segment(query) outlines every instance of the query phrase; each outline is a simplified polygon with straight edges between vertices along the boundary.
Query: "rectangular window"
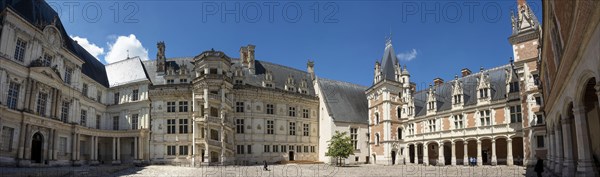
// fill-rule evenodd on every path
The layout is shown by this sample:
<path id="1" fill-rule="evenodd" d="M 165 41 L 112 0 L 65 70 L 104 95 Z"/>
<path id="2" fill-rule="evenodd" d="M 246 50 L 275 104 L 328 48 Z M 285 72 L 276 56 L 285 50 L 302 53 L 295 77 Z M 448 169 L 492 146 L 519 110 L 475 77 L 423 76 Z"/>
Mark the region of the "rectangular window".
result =
<path id="1" fill-rule="evenodd" d="M 244 154 L 244 147 L 245 149 L 244 145 L 237 145 L 236 148 L 236 153 L 239 154 Z"/>
<path id="2" fill-rule="evenodd" d="M 455 129 L 460 129 L 464 128 L 464 123 L 463 125 L 464 120 L 464 116 L 461 114 L 459 115 L 455 115 L 453 116 L 454 118 Z"/>
<path id="3" fill-rule="evenodd" d="M 45 67 L 50 67 L 52 62 L 53 57 L 50 55 L 46 53 L 46 55 L 45 53 L 41 61 L 41 65 Z"/>
<path id="4" fill-rule="evenodd" d="M 536 96 L 535 99 L 537 105 L 542 105 L 542 98 L 540 96 Z"/>
<path id="5" fill-rule="evenodd" d="M 484 111 L 479 111 L 480 117 L 480 126 L 486 126 L 491 125 L 491 123 L 490 110 L 482 110 Z"/>
<path id="6" fill-rule="evenodd" d="M 302 152 L 302 148 L 301 147 L 303 146 L 296 146 L 296 151 L 300 153 Z"/>
<path id="7" fill-rule="evenodd" d="M 267 114 L 274 114 L 274 105 L 272 104 L 267 104 L 266 107 Z"/>
<path id="8" fill-rule="evenodd" d="M 289 107 L 288 110 L 289 110 L 289 114 L 287 114 L 291 117 L 296 117 L 296 108 L 294 107 Z"/>
<path id="9" fill-rule="evenodd" d="M 88 94 L 88 84 L 84 83 L 83 84 L 82 89 L 82 93 L 85 97 L 89 97 Z"/>
<path id="10" fill-rule="evenodd" d="M 358 129 L 356 128 L 350 128 L 350 135 L 351 139 L 354 149 L 358 149 L 357 143 L 358 141 L 357 136 L 358 138 Z"/>
<path id="11" fill-rule="evenodd" d="M 290 145 L 289 148 L 290 151 L 294 151 L 294 146 L 292 145 Z"/>
<path id="12" fill-rule="evenodd" d="M 309 118 L 309 110 L 307 109 L 303 109 L 303 118 Z"/>
<path id="13" fill-rule="evenodd" d="M 277 145 L 273 145 L 273 152 L 279 152 L 279 146 Z"/>
<path id="14" fill-rule="evenodd" d="M 188 132 L 188 119 L 184 119 L 186 118 L 182 119 L 179 119 L 179 133 L 182 134 L 187 134 Z"/>
<path id="15" fill-rule="evenodd" d="M 24 60 L 25 52 L 27 44 L 28 43 L 21 39 L 17 39 L 17 41 L 14 55 L 14 59 L 18 61 L 23 62 Z"/>
<path id="16" fill-rule="evenodd" d="M 519 83 L 517 82 L 512 82 L 510 83 L 509 84 L 509 93 L 518 92 L 519 90 Z"/>
<path id="17" fill-rule="evenodd" d="M 287 145 L 281 145 L 281 152 L 286 152 L 287 150 L 286 151 Z"/>
<path id="18" fill-rule="evenodd" d="M 114 116 L 113 119 L 113 130 L 119 130 L 119 116 Z"/>
<path id="19" fill-rule="evenodd" d="M 210 137 L 212 140 L 219 141 L 219 131 L 212 129 L 210 131 Z"/>
<path id="20" fill-rule="evenodd" d="M 167 134 L 175 134 L 176 132 L 176 120 L 174 119 L 167 119 Z"/>
<path id="21" fill-rule="evenodd" d="M 64 78 L 64 82 L 68 85 L 72 84 L 71 83 L 73 71 L 74 70 L 70 68 L 66 68 L 65 71 Z"/>
<path id="22" fill-rule="evenodd" d="M 48 95 L 49 94 L 45 93 L 39 92 L 41 93 L 38 93 L 37 103 L 37 107 L 36 110 L 39 115 L 45 117 L 46 111 L 46 107 Z"/>
<path id="23" fill-rule="evenodd" d="M 14 131 L 14 128 L 4 126 L 2 129 L 2 143 L 0 146 L 1 150 L 10 152 L 11 150 L 12 152 L 12 147 Z"/>
<path id="24" fill-rule="evenodd" d="M 175 112 L 176 108 L 175 102 L 167 102 L 167 112 Z"/>
<path id="25" fill-rule="evenodd" d="M 264 145 L 264 152 L 270 152 L 270 145 Z"/>
<path id="26" fill-rule="evenodd" d="M 188 101 L 179 101 L 179 112 L 188 112 Z"/>
<path id="27" fill-rule="evenodd" d="M 61 115 L 61 121 L 65 123 L 67 123 L 68 122 L 69 112 L 70 103 L 66 101 L 64 101 L 62 102 Z"/>
<path id="28" fill-rule="evenodd" d="M 119 92 L 115 92 L 117 93 L 114 93 L 114 99 L 113 103 L 116 105 L 117 104 L 119 104 L 120 97 L 119 99 L 120 95 Z"/>
<path id="29" fill-rule="evenodd" d="M 97 91 L 97 97 L 96 98 L 98 102 L 102 103 L 102 91 Z"/>
<path id="30" fill-rule="evenodd" d="M 184 146 L 186 145 L 182 146 L 179 146 L 179 155 L 188 155 L 188 146 Z"/>
<path id="31" fill-rule="evenodd" d="M 65 137 L 60 137 L 59 144 L 60 154 L 64 155 L 63 156 L 67 155 L 67 138 Z"/>
<path id="32" fill-rule="evenodd" d="M 309 146 L 304 146 L 304 148 L 303 152 L 309 152 Z"/>
<path id="33" fill-rule="evenodd" d="M 96 129 L 100 129 L 101 127 L 101 115 L 98 114 L 96 117 Z"/>
<path id="34" fill-rule="evenodd" d="M 132 91 L 132 101 L 138 101 L 139 97 L 139 91 L 140 90 L 136 89 Z"/>
<path id="35" fill-rule="evenodd" d="M 85 110 L 81 110 L 80 125 L 85 126 L 86 126 L 87 118 L 87 111 Z"/>
<path id="36" fill-rule="evenodd" d="M 244 112 L 244 102 L 236 102 L 236 112 Z"/>
<path id="37" fill-rule="evenodd" d="M 303 136 L 309 136 L 309 124 L 303 124 Z"/>
<path id="38" fill-rule="evenodd" d="M 131 117 L 131 125 L 132 130 L 137 130 L 138 128 L 139 121 L 138 114 L 132 114 Z"/>
<path id="39" fill-rule="evenodd" d="M 544 140 L 544 136 L 540 135 L 538 136 L 536 136 L 537 142 L 537 148 L 544 148 L 545 146 Z"/>
<path id="40" fill-rule="evenodd" d="M 236 133 L 239 134 L 243 134 L 244 132 L 244 119 L 236 119 Z"/>
<path id="41" fill-rule="evenodd" d="M 311 146 L 311 148 L 310 152 L 313 153 L 315 152 L 315 146 Z M 357 158 L 358 158 L 358 157 L 357 156 Z M 357 161 L 358 161 L 358 160 L 357 159 Z"/>
<path id="42" fill-rule="evenodd" d="M 537 114 L 536 117 L 536 123 L 537 125 L 544 124 L 544 118 L 542 114 Z"/>
<path id="43" fill-rule="evenodd" d="M 289 122 L 289 135 L 296 135 L 296 129 L 295 122 Z"/>
<path id="44" fill-rule="evenodd" d="M 248 154 L 252 154 L 252 145 L 247 145 L 247 152 Z"/>
<path id="45" fill-rule="evenodd" d="M 20 90 L 20 84 L 14 82 L 10 82 L 9 86 L 9 90 L 7 100 L 7 106 L 9 109 L 13 109 L 16 110 L 17 108 L 18 99 Z"/>
<path id="46" fill-rule="evenodd" d="M 187 83 L 187 79 L 180 79 L 179 82 L 182 83 Z"/>
<path id="47" fill-rule="evenodd" d="M 267 129 L 267 134 L 274 134 L 274 121 L 272 120 L 267 120 L 266 131 Z"/>
<path id="48" fill-rule="evenodd" d="M 167 155 L 172 156 L 176 155 L 176 146 L 167 146 Z"/>
<path id="49" fill-rule="evenodd" d="M 172 79 L 168 79 L 167 82 L 167 84 L 174 84 L 174 80 Z"/>
<path id="50" fill-rule="evenodd" d="M 437 123 L 436 119 L 432 119 L 427 121 L 428 123 L 429 132 L 435 132 L 437 130 L 436 127 L 436 121 Z"/>
<path id="51" fill-rule="evenodd" d="M 512 106 L 510 107 L 510 111 L 511 123 L 515 123 L 522 122 L 521 107 L 522 106 L 518 105 L 516 106 Z"/>
<path id="52" fill-rule="evenodd" d="M 414 124 L 408 124 L 408 127 L 409 135 L 414 135 L 415 133 L 415 131 Z"/>

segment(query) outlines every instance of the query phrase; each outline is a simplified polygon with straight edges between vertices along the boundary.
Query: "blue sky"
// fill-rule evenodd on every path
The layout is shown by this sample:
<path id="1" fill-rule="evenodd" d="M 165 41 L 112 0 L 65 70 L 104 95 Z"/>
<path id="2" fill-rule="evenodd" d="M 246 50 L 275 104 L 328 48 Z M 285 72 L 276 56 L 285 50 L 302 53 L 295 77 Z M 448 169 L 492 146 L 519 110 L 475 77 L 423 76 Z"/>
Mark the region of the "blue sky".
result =
<path id="1" fill-rule="evenodd" d="M 511 32 L 510 10 L 516 8 L 516 0 L 488 1 L 395 1 L 389 0 L 373 1 L 355 0 L 323 2 L 319 1 L 203 1 L 181 0 L 177 1 L 155 0 L 140 1 L 48 1 L 59 13 L 68 33 L 103 63 L 115 62 L 126 57 L 128 49 L 130 56 L 138 56 L 152 60 L 156 57 L 156 42 L 165 41 L 167 58 L 193 56 L 212 48 L 223 51 L 231 57 L 239 57 L 239 47 L 249 44 L 256 45 L 256 58 L 304 70 L 308 59 L 314 60 L 317 76 L 368 86 L 372 84 L 374 61 L 382 59 L 386 36 L 392 35 L 392 40 L 396 53 L 403 56 L 400 63 L 407 66 L 411 74 L 411 81 L 416 82 L 420 89 L 432 82 L 433 78 L 439 77 L 449 81 L 465 67 L 477 72 L 480 67 L 489 68 L 506 64 L 513 55 L 508 39 Z M 541 1 L 528 1 L 540 21 Z"/>

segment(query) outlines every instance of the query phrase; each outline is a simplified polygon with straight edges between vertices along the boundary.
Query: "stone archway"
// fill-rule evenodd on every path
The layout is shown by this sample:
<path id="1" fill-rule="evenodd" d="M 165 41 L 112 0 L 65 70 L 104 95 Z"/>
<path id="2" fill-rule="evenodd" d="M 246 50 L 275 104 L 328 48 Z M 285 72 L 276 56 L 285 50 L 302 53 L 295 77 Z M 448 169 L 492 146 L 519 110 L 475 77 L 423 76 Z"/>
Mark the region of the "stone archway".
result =
<path id="1" fill-rule="evenodd" d="M 436 142 L 429 142 L 431 143 L 427 143 L 427 153 L 429 165 L 438 165 L 439 157 L 440 155 L 444 155 L 443 154 L 439 154 L 439 150 L 438 149 L 440 145 Z"/>
<path id="2" fill-rule="evenodd" d="M 42 163 L 42 159 L 43 149 L 42 150 L 43 144 L 43 135 L 40 133 L 38 132 L 33 135 L 31 145 L 31 158 L 30 158 L 33 163 Z"/>
<path id="3" fill-rule="evenodd" d="M 497 138 L 495 141 L 496 149 L 497 164 L 500 165 L 507 165 L 507 160 L 508 156 L 507 151 L 507 139 L 505 138 Z"/>
<path id="4" fill-rule="evenodd" d="M 596 167 L 600 167 L 600 137 L 600 129 L 597 128 L 600 127 L 600 108 L 598 94 L 597 94 L 600 90 L 596 90 L 596 85 L 597 81 L 595 78 L 591 78 L 586 82 L 585 87 L 583 91 L 583 103 L 585 119 L 587 121 L 587 125 L 588 137 L 585 141 L 590 143 L 583 143 L 589 145 L 591 155 L 591 159 Z"/>
<path id="5" fill-rule="evenodd" d="M 513 160 L 515 165 L 525 165 L 523 164 L 524 160 L 524 149 L 523 138 L 521 137 L 513 137 L 512 140 L 512 148 Z"/>

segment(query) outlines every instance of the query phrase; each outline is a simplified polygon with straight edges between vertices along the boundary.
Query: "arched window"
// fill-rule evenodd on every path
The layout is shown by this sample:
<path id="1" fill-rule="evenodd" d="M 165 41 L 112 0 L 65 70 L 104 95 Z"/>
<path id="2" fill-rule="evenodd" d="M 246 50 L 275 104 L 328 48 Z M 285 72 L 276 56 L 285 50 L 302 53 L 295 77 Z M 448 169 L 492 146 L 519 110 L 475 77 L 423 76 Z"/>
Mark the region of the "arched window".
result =
<path id="1" fill-rule="evenodd" d="M 397 107 L 397 116 L 399 120 L 401 117 L 401 108 L 399 107 Z"/>
<path id="2" fill-rule="evenodd" d="M 375 138 L 375 144 L 378 145 L 379 145 L 379 137 L 380 139 L 379 133 L 376 133 Z"/>
<path id="3" fill-rule="evenodd" d="M 379 114 L 377 113 L 375 113 L 375 123 L 376 125 L 379 124 L 380 119 L 379 118 Z"/>

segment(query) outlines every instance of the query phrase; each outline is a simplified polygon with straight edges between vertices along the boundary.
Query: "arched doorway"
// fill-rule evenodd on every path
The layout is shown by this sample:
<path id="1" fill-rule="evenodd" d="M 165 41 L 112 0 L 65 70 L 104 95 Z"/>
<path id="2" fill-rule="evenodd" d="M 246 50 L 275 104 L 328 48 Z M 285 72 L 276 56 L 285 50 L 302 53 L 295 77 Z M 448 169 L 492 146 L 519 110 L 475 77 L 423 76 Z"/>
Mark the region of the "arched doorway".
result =
<path id="1" fill-rule="evenodd" d="M 396 151 L 391 151 L 392 165 L 395 165 L 396 159 Z"/>
<path id="2" fill-rule="evenodd" d="M 600 129 L 596 128 L 600 126 L 600 113 L 599 102 L 595 87 L 597 82 L 595 78 L 590 78 L 585 86 L 585 89 L 583 95 L 583 104 L 587 123 L 588 137 L 587 141 L 590 142 L 584 144 L 589 144 L 590 152 L 591 150 L 592 159 L 595 163 L 594 166 L 599 167 L 600 165 L 600 137 Z"/>
<path id="3" fill-rule="evenodd" d="M 288 155 L 289 159 L 289 161 L 294 161 L 295 160 L 294 157 L 294 151 L 289 151 Z"/>
<path id="4" fill-rule="evenodd" d="M 524 160 L 524 153 L 523 138 L 521 137 L 513 137 L 512 140 L 512 145 L 513 161 L 515 165 L 525 165 L 523 164 Z"/>
<path id="5" fill-rule="evenodd" d="M 414 161 L 416 155 L 415 146 L 416 145 L 413 144 L 409 145 L 409 162 L 412 163 L 416 163 L 415 160 Z"/>
<path id="6" fill-rule="evenodd" d="M 31 146 L 31 158 L 32 162 L 37 163 L 42 163 L 42 154 L 43 140 L 43 136 L 39 132 L 34 134 L 32 139 Z"/>

